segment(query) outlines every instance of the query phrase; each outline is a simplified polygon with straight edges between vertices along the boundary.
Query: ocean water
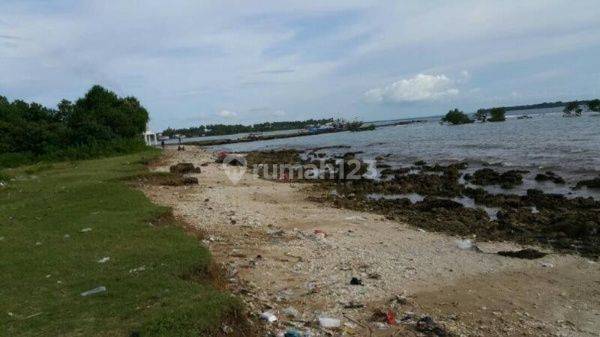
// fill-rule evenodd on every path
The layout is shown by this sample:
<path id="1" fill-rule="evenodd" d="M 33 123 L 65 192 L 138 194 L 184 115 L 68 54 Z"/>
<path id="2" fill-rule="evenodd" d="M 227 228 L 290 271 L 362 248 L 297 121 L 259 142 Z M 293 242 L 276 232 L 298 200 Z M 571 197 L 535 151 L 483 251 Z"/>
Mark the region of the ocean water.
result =
<path id="1" fill-rule="evenodd" d="M 302 150 L 316 148 L 331 147 L 322 151 L 332 154 L 341 154 L 347 152 L 362 152 L 359 156 L 365 159 L 372 159 L 378 156 L 386 156 L 386 162 L 395 166 L 409 165 L 417 160 L 424 160 L 431 164 L 464 161 L 469 162 L 471 170 L 481 167 L 483 164 L 496 166 L 501 170 L 516 168 L 530 170 L 534 173 L 542 171 L 551 170 L 560 174 L 571 184 L 580 179 L 594 177 L 600 175 L 600 115 L 588 113 L 576 118 L 564 118 L 560 108 L 510 112 L 506 121 L 497 123 L 480 123 L 452 126 L 440 124 L 437 119 L 430 119 L 426 122 L 406 125 L 380 127 L 372 131 L 356 132 L 346 132 L 215 146 L 214 150 L 224 150 L 233 152 L 289 148 Z M 555 192 L 562 193 L 566 187 L 554 186 Z M 517 119 L 526 113 L 531 119 Z M 526 183 L 525 187 L 537 187 Z M 547 190 L 553 186 L 542 186 Z"/>

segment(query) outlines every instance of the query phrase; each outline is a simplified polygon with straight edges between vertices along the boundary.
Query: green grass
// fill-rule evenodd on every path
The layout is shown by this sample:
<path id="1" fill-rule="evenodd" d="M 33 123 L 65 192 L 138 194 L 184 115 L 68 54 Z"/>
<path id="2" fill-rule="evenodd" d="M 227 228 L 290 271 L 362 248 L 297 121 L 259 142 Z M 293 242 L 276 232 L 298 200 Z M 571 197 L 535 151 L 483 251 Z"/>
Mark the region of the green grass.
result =
<path id="1" fill-rule="evenodd" d="M 154 205 L 140 192 L 129 187 L 122 181 L 127 177 L 140 174 L 144 169 L 141 162 L 157 155 L 156 151 L 139 154 L 95 160 L 37 165 L 0 172 L 4 178 L 11 177 L 6 187 L 0 187 L 0 330 L 0 336 L 128 336 L 136 330 L 142 336 L 191 336 L 212 335 L 224 321 L 240 316 L 241 302 L 229 294 L 216 290 L 210 279 L 210 254 L 196 239 L 187 234 L 177 225 L 152 220 L 167 213 L 168 209 Z M 82 298 L 80 292 L 105 285 L 107 292 Z M 109 261 L 103 264 L 96 262 L 103 257 L 110 257 Z M 81 232 L 85 228 L 92 228 L 90 232 Z"/>

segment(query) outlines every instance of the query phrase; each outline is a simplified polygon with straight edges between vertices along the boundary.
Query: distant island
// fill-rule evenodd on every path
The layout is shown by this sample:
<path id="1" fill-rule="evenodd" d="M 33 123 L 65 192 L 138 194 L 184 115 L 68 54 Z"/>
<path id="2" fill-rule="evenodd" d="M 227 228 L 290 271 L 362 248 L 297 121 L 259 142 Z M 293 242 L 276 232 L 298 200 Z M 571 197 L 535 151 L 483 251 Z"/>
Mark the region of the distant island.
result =
<path id="1" fill-rule="evenodd" d="M 500 107 L 507 111 L 524 110 L 549 108 L 564 107 L 573 102 L 577 103 L 580 105 L 586 105 L 591 102 L 595 100 L 581 100 L 579 101 L 570 101 L 564 102 L 560 101 L 552 102 L 547 102 L 535 104 L 525 105 L 510 106 Z M 484 108 L 479 110 L 487 112 L 491 112 L 492 108 Z"/>
<path id="2" fill-rule="evenodd" d="M 179 136 L 191 137 L 210 136 L 216 136 L 229 135 L 243 133 L 251 133 L 275 131 L 302 129 L 311 126 L 316 126 L 334 122 L 334 118 L 329 118 L 327 119 L 311 119 L 300 121 L 291 121 L 267 122 L 250 125 L 235 124 L 233 125 L 222 124 L 202 125 L 195 127 L 175 129 L 171 128 L 168 128 L 162 132 L 163 137 L 176 138 Z"/>

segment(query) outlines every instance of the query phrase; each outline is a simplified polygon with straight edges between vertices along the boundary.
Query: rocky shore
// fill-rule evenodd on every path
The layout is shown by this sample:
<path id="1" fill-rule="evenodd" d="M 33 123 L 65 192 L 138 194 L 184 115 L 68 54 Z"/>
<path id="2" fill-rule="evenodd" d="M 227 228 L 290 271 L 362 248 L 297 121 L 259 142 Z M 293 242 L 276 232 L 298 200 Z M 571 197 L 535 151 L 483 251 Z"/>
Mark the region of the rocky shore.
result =
<path id="1" fill-rule="evenodd" d="M 187 147 L 185 152 L 168 149 L 161 161 L 152 168 L 161 179 L 144 177 L 140 186 L 153 201 L 171 207 L 175 216 L 194 228 L 225 271 L 224 283 L 247 303 L 249 322 L 265 329 L 268 336 L 597 336 L 600 296 L 596 290 L 600 272 L 593 243 L 578 231 L 571 232 L 553 221 L 562 214 L 552 209 L 565 202 L 564 211 L 574 217 L 590 217 L 589 230 L 597 227 L 597 202 L 581 199 L 564 199 L 535 191 L 523 196 L 491 194 L 463 177 L 464 164 L 439 165 L 423 163 L 401 168 L 388 166 L 383 158 L 377 161 L 379 175 L 374 179 L 350 180 L 339 172 L 332 172 L 334 179 L 320 181 L 295 177 L 292 173 L 262 171 L 259 178 L 247 169 L 234 183 L 226 173 L 228 169 L 241 170 L 239 163 L 195 147 Z M 335 163 L 336 159 L 356 159 L 357 153 L 331 158 L 316 151 L 305 152 L 289 151 L 234 155 L 248 165 L 282 163 L 306 166 L 320 160 Z M 197 178 L 198 184 L 172 184 L 187 177 Z M 358 171 L 361 175 L 370 173 L 369 165 L 360 162 Z M 170 174 L 177 175 L 177 179 L 160 180 Z M 563 248 L 553 240 L 565 240 Z M 224 335 L 231 333 L 228 327 L 223 327 Z M 354 165 L 345 168 L 355 171 Z"/>

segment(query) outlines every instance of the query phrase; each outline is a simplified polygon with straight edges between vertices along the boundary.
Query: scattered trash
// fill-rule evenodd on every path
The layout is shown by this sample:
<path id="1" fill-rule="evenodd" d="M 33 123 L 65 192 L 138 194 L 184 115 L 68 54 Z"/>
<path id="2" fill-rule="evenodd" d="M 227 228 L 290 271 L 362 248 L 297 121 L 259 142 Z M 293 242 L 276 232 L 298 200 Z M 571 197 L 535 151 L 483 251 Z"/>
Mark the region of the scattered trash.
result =
<path id="1" fill-rule="evenodd" d="M 289 330 L 285 332 L 284 337 L 302 337 L 302 333 L 296 330 Z"/>
<path id="2" fill-rule="evenodd" d="M 501 251 L 497 252 L 497 254 L 502 256 L 514 258 L 527 259 L 536 259 L 541 258 L 546 256 L 547 254 L 536 250 L 528 248 L 529 249 L 524 249 L 516 251 Z"/>
<path id="3" fill-rule="evenodd" d="M 277 321 L 277 318 L 272 311 L 266 311 L 262 313 L 261 312 L 260 319 L 265 321 L 269 323 L 273 323 L 273 322 Z"/>
<path id="4" fill-rule="evenodd" d="M 390 325 L 395 325 L 396 323 L 395 315 L 393 311 L 389 310 L 388 311 L 386 314 L 386 323 Z"/>
<path id="5" fill-rule="evenodd" d="M 83 292 L 80 294 L 83 298 L 84 297 L 100 293 L 108 291 L 106 290 L 108 289 L 104 286 L 99 286 L 99 287 Z"/>
<path id="6" fill-rule="evenodd" d="M 92 228 L 87 227 L 87 228 L 80 229 L 82 230 L 79 232 L 85 233 L 83 232 L 88 232 L 92 231 Z"/>
<path id="7" fill-rule="evenodd" d="M 425 230 L 421 228 L 417 228 L 417 231 L 424 233 L 426 233 L 426 230 Z"/>
<path id="8" fill-rule="evenodd" d="M 552 263 L 546 262 L 542 262 L 541 265 L 542 267 L 549 268 L 554 268 L 554 265 Z"/>
<path id="9" fill-rule="evenodd" d="M 221 327 L 221 330 L 226 334 L 230 334 L 234 332 L 234 329 L 231 327 L 225 324 L 224 323 Z"/>
<path id="10" fill-rule="evenodd" d="M 70 235 L 69 234 L 65 234 L 63 237 L 63 239 L 69 239 L 70 237 Z"/>
<path id="11" fill-rule="evenodd" d="M 102 264 L 108 262 L 110 259 L 110 257 L 104 257 L 100 259 L 97 262 Z"/>
<path id="12" fill-rule="evenodd" d="M 327 235 L 324 231 L 319 229 L 315 229 L 314 232 L 315 235 L 318 236 L 326 237 Z"/>
<path id="13" fill-rule="evenodd" d="M 138 272 L 145 271 L 145 266 L 139 266 L 141 267 L 134 268 L 129 270 L 129 273 L 134 273 Z"/>
<path id="14" fill-rule="evenodd" d="M 389 325 L 387 323 L 381 322 L 375 322 L 374 324 L 377 329 L 381 330 L 385 330 L 389 329 Z"/>
<path id="15" fill-rule="evenodd" d="M 473 245 L 472 241 L 468 239 L 463 239 L 465 240 L 456 240 L 457 247 L 462 250 L 471 250 L 473 249 Z"/>
<path id="16" fill-rule="evenodd" d="M 43 245 L 42 244 L 42 242 L 39 242 L 39 241 L 34 244 L 37 246 Z"/>
<path id="17" fill-rule="evenodd" d="M 433 320 L 430 316 L 425 316 L 417 321 L 416 325 L 416 329 L 420 332 L 422 332 L 436 335 L 437 336 L 447 336 L 449 335 L 447 331 Z"/>
<path id="18" fill-rule="evenodd" d="M 323 316 L 318 318 L 319 324 L 322 328 L 331 329 L 335 329 L 340 327 L 342 322 L 338 319 Z"/>
<path id="19" fill-rule="evenodd" d="M 352 278 L 350 282 L 351 285 L 362 285 L 360 286 L 364 285 L 362 280 L 356 277 L 352 277 Z"/>

